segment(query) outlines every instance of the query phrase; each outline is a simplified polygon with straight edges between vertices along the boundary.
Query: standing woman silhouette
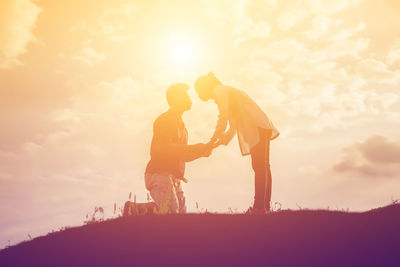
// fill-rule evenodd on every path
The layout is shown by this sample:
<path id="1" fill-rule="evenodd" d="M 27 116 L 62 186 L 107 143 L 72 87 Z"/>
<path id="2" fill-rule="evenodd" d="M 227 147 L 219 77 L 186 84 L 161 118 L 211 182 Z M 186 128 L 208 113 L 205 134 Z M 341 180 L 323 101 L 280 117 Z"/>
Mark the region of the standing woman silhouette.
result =
<path id="1" fill-rule="evenodd" d="M 237 134 L 241 152 L 243 156 L 251 154 L 252 165 L 255 175 L 255 190 L 254 205 L 247 210 L 250 213 L 262 214 L 270 210 L 271 204 L 271 199 L 272 179 L 270 165 L 270 141 L 278 137 L 279 132 L 268 117 L 262 110 L 247 94 L 240 90 L 229 86 L 223 85 L 216 77 L 212 71 L 206 75 L 200 76 L 195 82 L 195 89 L 199 97 L 203 101 L 214 100 L 218 107 L 219 113 L 219 117 L 215 131 L 210 141 L 216 146 L 223 144 L 227 145 L 233 138 Z M 230 127 L 226 132 L 228 122 Z"/>

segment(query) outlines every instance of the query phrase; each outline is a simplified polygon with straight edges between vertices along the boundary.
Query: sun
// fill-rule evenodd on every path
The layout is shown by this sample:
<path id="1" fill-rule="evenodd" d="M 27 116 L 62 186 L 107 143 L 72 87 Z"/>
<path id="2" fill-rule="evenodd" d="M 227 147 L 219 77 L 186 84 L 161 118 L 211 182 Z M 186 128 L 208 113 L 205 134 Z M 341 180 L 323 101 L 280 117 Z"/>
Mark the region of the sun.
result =
<path id="1" fill-rule="evenodd" d="M 173 32 L 169 34 L 168 41 L 168 51 L 165 51 L 168 55 L 170 62 L 175 65 L 187 65 L 185 66 L 196 64 L 198 60 L 198 57 L 200 53 L 199 44 L 196 40 L 192 34 L 183 32 Z"/>
<path id="2" fill-rule="evenodd" d="M 152 62 L 163 71 L 178 73 L 182 75 L 192 75 L 193 73 L 197 73 L 201 70 L 206 69 L 205 65 L 208 63 L 209 53 L 207 38 L 205 38 L 203 32 L 195 27 L 191 28 L 173 28 L 165 26 L 165 28 L 161 28 L 156 31 L 160 34 L 156 34 L 153 42 L 155 45 L 154 49 L 149 49 L 149 51 L 154 51 L 154 53 L 150 54 Z"/>
<path id="3" fill-rule="evenodd" d="M 186 62 L 186 63 L 192 61 L 194 58 L 194 53 L 193 48 L 190 44 L 186 43 L 175 43 L 177 44 L 173 44 L 171 48 L 171 55 L 173 60 L 177 62 L 183 63 Z"/>

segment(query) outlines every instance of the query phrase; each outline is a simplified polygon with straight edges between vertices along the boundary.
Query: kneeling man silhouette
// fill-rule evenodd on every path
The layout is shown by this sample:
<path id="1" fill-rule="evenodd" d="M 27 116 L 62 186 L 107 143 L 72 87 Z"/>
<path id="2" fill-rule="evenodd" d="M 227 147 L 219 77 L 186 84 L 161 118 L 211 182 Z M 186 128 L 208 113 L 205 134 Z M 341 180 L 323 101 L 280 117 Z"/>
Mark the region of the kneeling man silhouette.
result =
<path id="1" fill-rule="evenodd" d="M 200 143 L 192 145 L 188 145 L 188 133 L 182 118 L 183 112 L 191 110 L 192 102 L 188 93 L 189 86 L 187 84 L 180 83 L 171 85 L 167 90 L 166 96 L 169 107 L 168 111 L 161 114 L 155 121 L 153 127 L 153 136 L 151 144 L 151 158 L 147 166 L 145 173 L 145 184 L 158 208 L 163 213 L 168 213 L 173 214 L 186 212 L 185 196 L 182 189 L 181 182 L 187 180 L 184 178 L 185 168 L 185 163 L 192 161 L 201 157 L 208 157 L 211 153 L 214 146 L 211 143 L 207 144 Z"/>

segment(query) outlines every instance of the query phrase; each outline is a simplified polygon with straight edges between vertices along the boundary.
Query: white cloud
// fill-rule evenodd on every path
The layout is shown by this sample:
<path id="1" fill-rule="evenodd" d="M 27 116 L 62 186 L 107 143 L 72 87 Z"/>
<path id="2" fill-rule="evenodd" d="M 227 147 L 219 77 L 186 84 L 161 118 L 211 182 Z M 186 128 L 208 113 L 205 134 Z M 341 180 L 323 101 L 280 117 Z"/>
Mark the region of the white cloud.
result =
<path id="1" fill-rule="evenodd" d="M 350 146 L 343 148 L 343 156 L 342 160 L 333 166 L 334 171 L 341 173 L 350 172 L 359 174 L 362 176 L 378 178 L 383 177 L 392 176 L 392 177 L 397 175 L 400 165 L 400 142 L 391 140 L 385 136 L 379 135 L 373 135 L 362 142 L 357 142 Z"/>
<path id="2" fill-rule="evenodd" d="M 360 58 L 360 53 L 364 51 L 368 48 L 370 43 L 370 39 L 361 37 L 362 38 L 354 39 L 346 39 L 335 42 L 330 43 L 330 45 L 323 49 L 323 50 L 330 59 L 334 59 L 347 56 L 355 58 Z"/>
<path id="3" fill-rule="evenodd" d="M 386 58 L 386 63 L 390 66 L 400 63 L 400 40 L 395 40 L 393 46 L 392 44 L 392 48 L 388 51 Z"/>
<path id="4" fill-rule="evenodd" d="M 255 23 L 253 22 L 249 25 L 247 29 L 234 40 L 234 47 L 238 47 L 240 43 L 250 39 L 259 38 L 263 39 L 268 38 L 270 34 L 271 28 L 267 22 L 263 21 L 260 21 Z"/>
<path id="5" fill-rule="evenodd" d="M 253 24 L 247 31 L 247 37 L 250 38 L 267 38 L 270 34 L 271 29 L 267 22 L 263 21 L 258 21 L 260 22 L 253 23 Z"/>
<path id="6" fill-rule="evenodd" d="M 306 36 L 311 39 L 316 39 L 320 37 L 326 33 L 330 28 L 332 23 L 332 19 L 330 17 L 326 16 L 319 15 L 319 16 L 314 17 L 312 21 L 312 29 L 305 32 Z"/>
<path id="7" fill-rule="evenodd" d="M 22 145 L 23 150 L 29 154 L 35 154 L 41 150 L 42 150 L 42 146 L 39 145 L 33 142 L 27 142 Z"/>
<path id="8" fill-rule="evenodd" d="M 262 39 L 269 38 L 271 30 L 268 20 L 254 20 L 252 16 L 248 14 L 247 10 L 252 2 L 248 0 L 232 1 L 225 0 L 221 1 L 216 1 L 204 0 L 203 2 L 206 13 L 215 24 L 228 31 L 233 41 L 236 48 L 242 43 L 248 40 L 256 38 Z M 273 0 L 267 4 L 275 5 Z"/>
<path id="9" fill-rule="evenodd" d="M 276 8 L 278 4 L 278 0 L 265 0 L 265 1 L 267 4 L 268 5 L 273 8 Z"/>
<path id="10" fill-rule="evenodd" d="M 400 47 L 399 49 L 395 49 L 390 51 L 387 56 L 387 59 L 386 60 L 389 65 L 394 65 L 392 64 L 399 63 L 400 61 Z"/>
<path id="11" fill-rule="evenodd" d="M 94 144 L 84 144 L 86 145 L 82 145 L 82 148 L 91 155 L 95 157 L 99 157 L 101 158 L 105 157 L 108 153 L 98 146 Z"/>
<path id="12" fill-rule="evenodd" d="M 83 47 L 79 54 L 72 57 L 72 59 L 73 59 L 86 65 L 92 67 L 100 63 L 105 59 L 105 55 L 102 53 L 97 52 L 96 50 L 90 47 Z"/>
<path id="13" fill-rule="evenodd" d="M 201 21 L 210 39 L 210 63 L 227 83 L 244 90 L 263 108 L 282 132 L 281 136 L 273 145 L 274 169 L 277 175 L 274 198 L 284 203 L 285 207 L 295 207 L 294 201 L 317 206 L 323 203 L 332 204 L 339 193 L 343 200 L 342 188 L 351 191 L 343 204 L 354 200 L 354 194 L 364 183 L 348 186 L 348 179 L 338 193 L 325 186 L 337 176 L 317 171 L 332 165 L 333 155 L 347 142 L 369 134 L 376 129 L 397 136 L 399 131 L 394 125 L 400 124 L 399 81 L 400 46 L 393 42 L 395 38 L 371 34 L 371 28 L 380 33 L 395 35 L 394 22 L 375 23 L 381 16 L 368 18 L 364 9 L 356 10 L 354 1 L 280 1 L 274 0 L 246 1 L 207 1 L 204 12 L 183 9 L 175 12 L 185 14 L 188 23 Z M 49 76 L 67 88 L 51 88 L 53 95 L 66 100 L 56 104 L 58 111 L 53 113 L 40 110 L 31 113 L 36 107 L 27 96 L 25 108 L 6 109 L 3 116 L 10 127 L 3 135 L 0 154 L 0 181 L 23 179 L 54 185 L 41 190 L 72 198 L 113 203 L 115 198 L 122 198 L 121 189 L 146 194 L 142 175 L 148 159 L 153 120 L 166 109 L 165 89 L 170 83 L 183 80 L 192 83 L 195 77 L 188 78 L 178 69 L 166 68 L 162 70 L 149 68 L 145 61 L 126 62 L 130 49 L 140 53 L 144 51 L 136 38 L 144 32 L 136 31 L 146 14 L 106 2 L 109 13 L 101 8 L 82 11 L 82 20 L 68 33 L 71 37 L 59 53 L 64 53 L 64 59 L 75 55 L 77 60 L 90 67 L 105 61 L 104 52 L 117 68 L 65 69 L 65 80 Z M 188 199 L 204 202 L 206 207 L 223 210 L 225 204 L 239 207 L 250 202 L 252 196 L 251 167 L 241 156 L 234 141 L 230 147 L 218 149 L 211 158 L 197 161 L 188 167 L 188 176 L 194 177 L 188 185 Z M 193 97 L 193 110 L 185 114 L 184 120 L 189 130 L 191 143 L 207 141 L 215 127 L 218 112 L 215 103 L 203 103 Z M 353 176 L 360 175 L 360 167 L 368 160 L 361 150 L 354 147 L 348 157 L 356 159 L 355 168 L 342 172 Z M 235 177 L 235 185 L 224 191 L 226 202 L 214 202 L 222 195 L 219 190 L 206 190 L 216 183 L 215 176 L 220 178 L 219 185 Z M 391 193 L 389 186 L 379 193 L 375 184 L 371 191 L 384 197 Z M 44 89 L 40 87 L 31 88 L 31 83 L 26 83 L 33 94 L 44 95 Z M 0 186 L 4 193 L 17 191 L 20 196 L 22 186 L 12 188 Z M 361 171 L 380 174 L 383 168 L 371 166 Z M 45 207 L 49 210 L 47 218 L 57 215 L 52 207 L 39 203 L 36 207 Z M 234 170 L 217 163 L 227 159 L 238 168 Z M 379 141 L 387 155 L 389 146 L 396 146 L 394 141 L 383 142 Z M 307 18 L 302 11 L 289 12 L 307 7 L 307 3 L 314 3 L 315 7 L 307 9 Z M 380 203 L 364 195 L 370 202 L 361 208 L 367 208 Z M 26 191 L 38 193 L 29 184 L 25 184 Z M 323 196 L 319 200 L 310 195 L 317 191 Z M 57 196 L 43 194 L 43 202 Z M 118 77 L 122 73 L 132 73 L 135 77 Z M 316 156 L 312 164 L 303 155 Z M 90 191 L 90 187 L 96 184 L 103 188 Z M 23 120 L 18 112 L 30 113 Z M 66 189 L 63 182 L 76 184 Z M 281 14 L 292 14 L 283 20 Z M 310 174 L 318 181 L 312 184 Z M 302 189 L 298 187 L 297 181 L 302 181 Z M 24 204 L 17 204 L 18 209 L 24 208 Z M 23 213 L 30 222 L 35 220 Z M 53 21 L 50 15 L 42 18 Z M 79 43 L 80 38 L 90 39 Z M 63 199 L 71 207 L 69 199 Z M 39 80 L 32 78 L 33 85 Z M 281 17 L 280 25 L 275 22 Z M 352 202 L 356 208 L 362 207 Z"/>
<path id="14" fill-rule="evenodd" d="M 54 117 L 54 121 L 57 122 L 73 122 L 77 123 L 81 120 L 77 113 L 73 110 L 69 108 L 67 108 L 65 109 L 59 110 L 55 112 Z"/>
<path id="15" fill-rule="evenodd" d="M 330 38 L 333 42 L 337 41 L 351 38 L 354 35 L 360 32 L 365 28 L 366 24 L 363 22 L 359 22 L 355 27 L 345 28 L 340 30 L 331 36 Z"/>
<path id="16" fill-rule="evenodd" d="M 236 75 L 235 80 L 238 84 L 239 88 L 242 87 L 246 87 L 246 92 L 250 95 L 255 99 L 258 99 L 258 103 L 264 103 L 270 105 L 277 105 L 281 104 L 285 97 L 284 93 L 278 89 L 282 86 L 283 79 L 281 75 L 274 69 L 272 65 L 264 61 L 258 60 L 252 60 L 245 65 L 239 68 Z"/>
<path id="17" fill-rule="evenodd" d="M 133 13 L 137 11 L 137 6 L 133 5 L 126 4 L 121 6 L 117 8 L 108 9 L 102 13 L 98 21 L 98 29 L 99 33 L 103 34 L 109 37 L 113 41 L 123 41 L 129 38 L 129 33 L 127 36 L 126 31 L 128 27 L 128 21 L 135 17 Z"/>
<path id="18" fill-rule="evenodd" d="M 285 39 L 287 40 L 282 40 L 269 43 L 267 46 L 254 52 L 254 57 L 258 59 L 263 59 L 275 61 L 275 63 L 281 62 L 283 63 L 297 56 L 302 54 L 308 50 L 304 45 L 304 44 L 295 39 Z"/>
<path id="19" fill-rule="evenodd" d="M 33 35 L 32 30 L 34 29 L 37 18 L 41 10 L 37 5 L 28 0 L 2 0 L 2 6 L 0 12 L 0 68 L 10 68 L 22 64 L 18 57 L 26 52 L 26 48 L 29 42 L 36 40 L 35 36 Z"/>
<path id="20" fill-rule="evenodd" d="M 281 15 L 278 19 L 278 25 L 279 25 L 281 29 L 285 31 L 290 29 L 295 26 L 298 22 L 300 22 L 305 19 L 308 15 L 308 14 L 307 10 L 301 8 L 297 8 L 292 10 Z"/>
<path id="21" fill-rule="evenodd" d="M 358 4 L 362 2 L 364 0 L 308 0 L 307 3 L 313 13 L 318 14 L 333 14 L 341 11 L 345 9 Z"/>
<path id="22" fill-rule="evenodd" d="M 388 69 L 387 65 L 382 61 L 372 58 L 367 58 L 358 62 L 354 67 L 357 72 L 365 76 L 365 79 L 371 83 L 373 82 L 381 84 L 391 84 L 396 85 L 400 84 L 400 72 L 393 71 Z"/>
<path id="23" fill-rule="evenodd" d="M 79 21 L 72 25 L 69 29 L 70 32 L 82 31 L 88 34 L 88 32 L 91 37 L 95 36 L 103 38 L 107 38 L 112 41 L 119 42 L 129 40 L 132 36 L 127 30 L 136 18 L 135 13 L 138 9 L 138 6 L 131 4 L 126 4 L 111 8 L 107 8 L 93 21 L 89 21 L 84 19 Z"/>
<path id="24" fill-rule="evenodd" d="M 75 133 L 76 133 L 76 130 L 69 128 L 70 129 L 65 129 L 53 132 L 48 134 L 47 137 L 47 142 L 52 145 L 55 145 L 70 137 Z"/>

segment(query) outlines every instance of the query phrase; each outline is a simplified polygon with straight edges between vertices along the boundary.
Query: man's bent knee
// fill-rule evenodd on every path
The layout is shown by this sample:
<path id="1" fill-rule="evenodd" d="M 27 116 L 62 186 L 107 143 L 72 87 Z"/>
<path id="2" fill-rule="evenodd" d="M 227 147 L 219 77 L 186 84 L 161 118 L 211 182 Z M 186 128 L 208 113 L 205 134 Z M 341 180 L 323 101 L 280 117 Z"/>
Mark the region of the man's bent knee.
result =
<path id="1" fill-rule="evenodd" d="M 169 175 L 159 174 L 146 174 L 146 187 L 150 192 L 151 196 L 158 207 L 159 213 L 163 214 L 172 213 L 178 213 L 179 209 L 178 208 L 178 203 L 174 186 L 173 182 Z"/>

